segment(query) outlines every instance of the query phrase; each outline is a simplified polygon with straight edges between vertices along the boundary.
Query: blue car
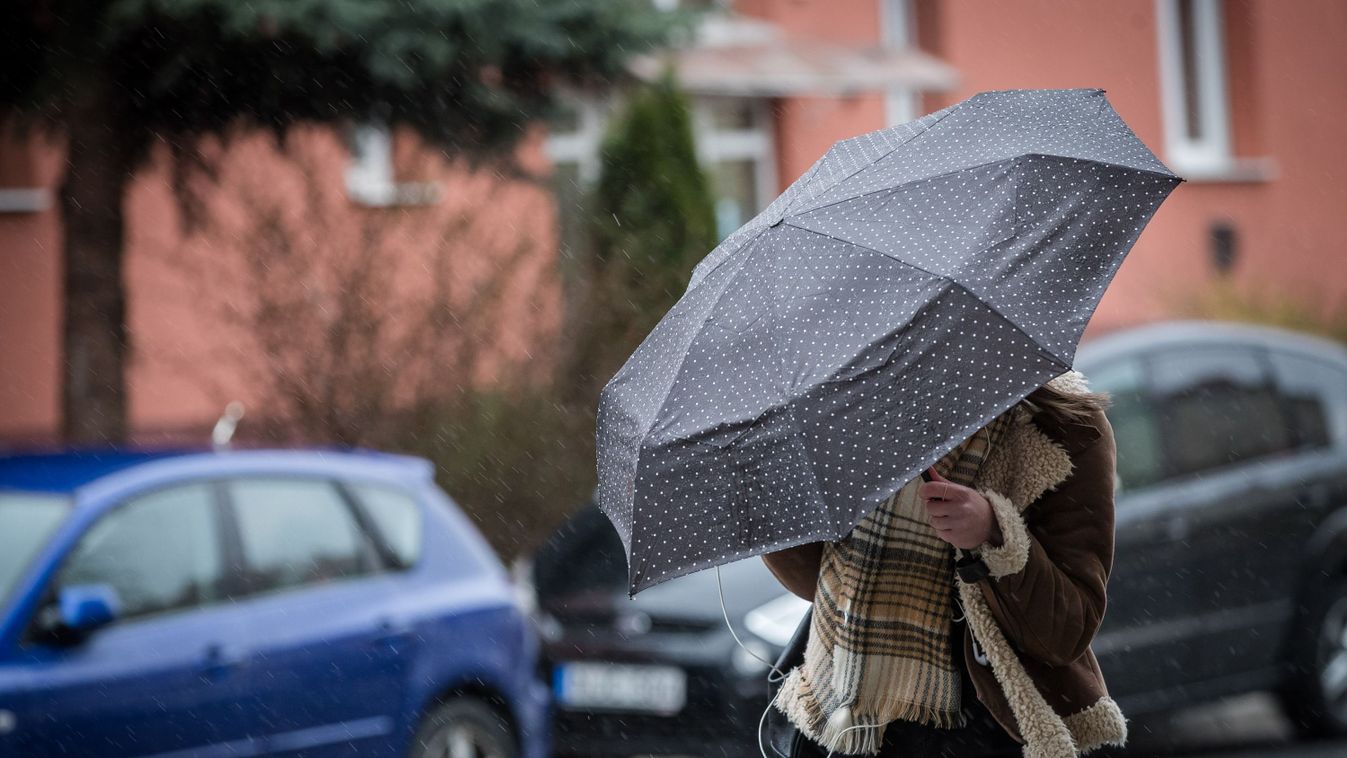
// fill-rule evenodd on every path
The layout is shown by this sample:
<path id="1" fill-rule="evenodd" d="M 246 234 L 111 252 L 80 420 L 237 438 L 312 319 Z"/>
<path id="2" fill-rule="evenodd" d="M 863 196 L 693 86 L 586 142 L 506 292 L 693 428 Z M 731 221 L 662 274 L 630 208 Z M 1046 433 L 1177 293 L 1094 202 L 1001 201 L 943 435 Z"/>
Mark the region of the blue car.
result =
<path id="1" fill-rule="evenodd" d="M 433 482 L 431 465 L 422 459 L 350 450 L 248 450 L 0 455 L 0 756 L 176 756 L 319 755 L 541 758 L 547 750 L 548 689 L 538 680 L 537 643 L 505 570 L 464 515 Z"/>

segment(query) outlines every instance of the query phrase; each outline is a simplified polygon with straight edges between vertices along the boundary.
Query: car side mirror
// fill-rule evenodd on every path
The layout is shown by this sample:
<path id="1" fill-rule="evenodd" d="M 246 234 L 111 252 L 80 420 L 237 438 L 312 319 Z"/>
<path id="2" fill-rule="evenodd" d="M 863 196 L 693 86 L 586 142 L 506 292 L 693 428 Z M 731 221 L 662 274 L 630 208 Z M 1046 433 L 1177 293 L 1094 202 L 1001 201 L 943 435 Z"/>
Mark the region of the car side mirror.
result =
<path id="1" fill-rule="evenodd" d="M 58 621 L 62 634 L 76 641 L 81 640 L 97 629 L 109 624 L 117 618 L 120 608 L 120 603 L 116 590 L 105 583 L 67 586 L 60 591 L 57 604 L 59 615 Z"/>

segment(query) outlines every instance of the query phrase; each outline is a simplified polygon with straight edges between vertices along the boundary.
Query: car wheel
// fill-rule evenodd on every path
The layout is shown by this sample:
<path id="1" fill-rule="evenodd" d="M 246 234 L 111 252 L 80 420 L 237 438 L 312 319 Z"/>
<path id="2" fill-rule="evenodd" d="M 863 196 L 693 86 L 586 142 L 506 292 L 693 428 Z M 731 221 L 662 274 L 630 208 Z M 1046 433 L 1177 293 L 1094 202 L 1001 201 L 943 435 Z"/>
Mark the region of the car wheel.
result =
<path id="1" fill-rule="evenodd" d="M 514 758 L 518 755 L 510 725 L 500 713 L 485 703 L 471 698 L 457 698 L 438 705 L 430 710 L 419 725 L 409 754 L 409 758 Z"/>
<path id="2" fill-rule="evenodd" d="M 1292 633 L 1290 659 L 1291 674 L 1279 693 L 1287 715 L 1303 736 L 1317 738 L 1347 736 L 1347 579 L 1338 578 L 1322 589 L 1311 602 L 1306 622 Z"/>

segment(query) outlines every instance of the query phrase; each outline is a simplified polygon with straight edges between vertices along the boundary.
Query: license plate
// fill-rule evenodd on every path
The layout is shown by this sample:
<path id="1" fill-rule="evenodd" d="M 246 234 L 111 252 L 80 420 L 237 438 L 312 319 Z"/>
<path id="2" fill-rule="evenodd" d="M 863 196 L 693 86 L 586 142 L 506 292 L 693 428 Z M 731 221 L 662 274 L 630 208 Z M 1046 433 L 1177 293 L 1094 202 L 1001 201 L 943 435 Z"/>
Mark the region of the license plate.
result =
<path id="1" fill-rule="evenodd" d="M 686 701 L 686 673 L 677 667 L 616 664 L 610 663 L 569 663 L 558 665 L 554 670 L 554 693 L 559 704 L 567 709 L 578 710 L 592 709 L 672 715 L 682 710 Z"/>

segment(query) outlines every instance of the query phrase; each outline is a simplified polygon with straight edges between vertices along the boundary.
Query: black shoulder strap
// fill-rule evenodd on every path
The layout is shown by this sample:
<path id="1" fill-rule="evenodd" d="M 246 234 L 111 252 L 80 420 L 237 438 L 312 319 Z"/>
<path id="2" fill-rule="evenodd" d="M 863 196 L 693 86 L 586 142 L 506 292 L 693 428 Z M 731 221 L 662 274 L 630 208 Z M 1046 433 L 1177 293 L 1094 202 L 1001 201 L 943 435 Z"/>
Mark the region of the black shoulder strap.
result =
<path id="1" fill-rule="evenodd" d="M 773 695 L 781 683 L 775 671 L 785 674 L 802 663 L 809 636 L 813 609 L 812 605 L 804 615 L 792 636 L 783 649 L 775 663 L 775 669 L 768 674 Z"/>
<path id="2" fill-rule="evenodd" d="M 773 706 L 769 706 L 764 725 L 766 732 L 760 735 L 775 758 L 795 758 L 808 755 L 807 748 L 812 744 L 794 726 L 782 712 Z M 784 675 L 803 663 L 810 630 L 813 609 L 811 605 L 777 659 L 774 668 L 768 675 L 769 696 L 774 700 L 782 685 Z"/>

